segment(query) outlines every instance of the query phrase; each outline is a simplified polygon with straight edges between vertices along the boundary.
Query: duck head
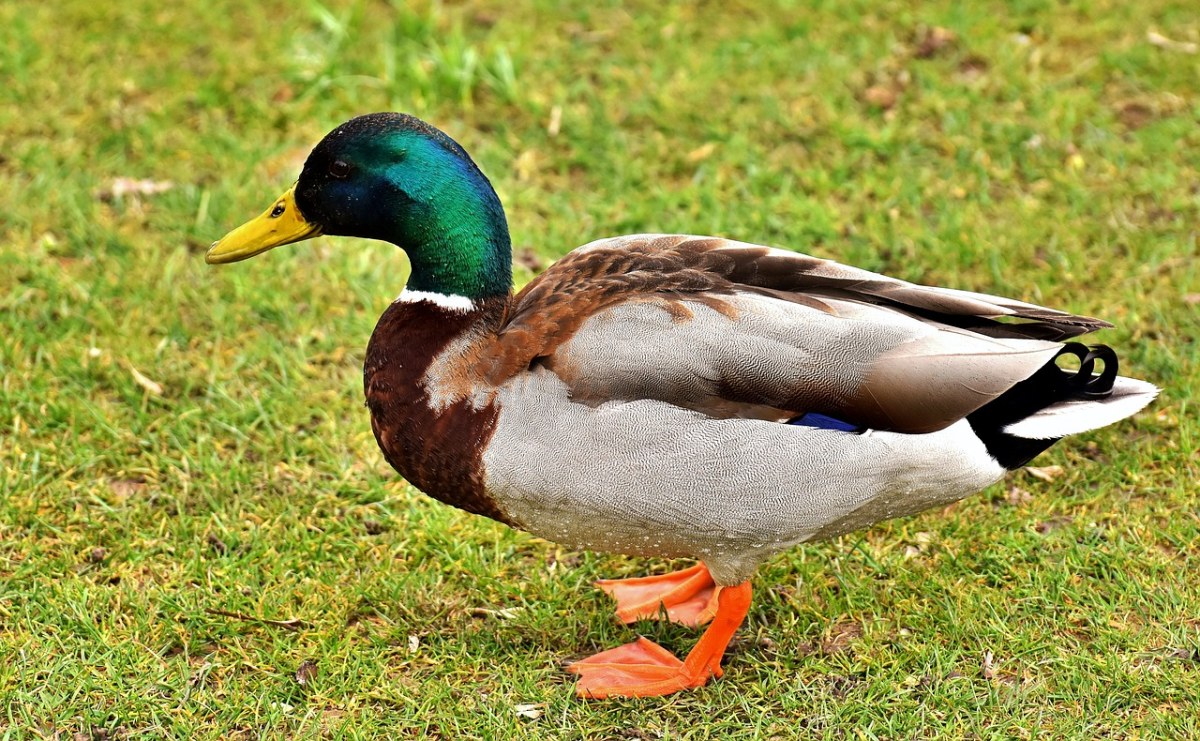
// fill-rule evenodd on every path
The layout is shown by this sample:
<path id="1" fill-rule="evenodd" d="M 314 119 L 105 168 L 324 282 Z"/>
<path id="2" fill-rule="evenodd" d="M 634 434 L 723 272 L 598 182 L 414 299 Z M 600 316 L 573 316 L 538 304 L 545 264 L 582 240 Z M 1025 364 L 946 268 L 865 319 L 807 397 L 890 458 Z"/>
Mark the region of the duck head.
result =
<path id="1" fill-rule="evenodd" d="M 503 208 L 491 184 L 463 148 L 441 131 L 414 117 L 398 113 L 377 113 L 357 117 L 335 128 L 310 152 L 297 182 L 258 216 L 214 243 L 205 256 L 206 263 L 219 264 L 243 260 L 274 248 L 322 235 L 363 237 L 391 242 L 405 250 L 412 264 L 411 289 L 478 298 L 505 293 L 511 288 L 511 245 Z"/>

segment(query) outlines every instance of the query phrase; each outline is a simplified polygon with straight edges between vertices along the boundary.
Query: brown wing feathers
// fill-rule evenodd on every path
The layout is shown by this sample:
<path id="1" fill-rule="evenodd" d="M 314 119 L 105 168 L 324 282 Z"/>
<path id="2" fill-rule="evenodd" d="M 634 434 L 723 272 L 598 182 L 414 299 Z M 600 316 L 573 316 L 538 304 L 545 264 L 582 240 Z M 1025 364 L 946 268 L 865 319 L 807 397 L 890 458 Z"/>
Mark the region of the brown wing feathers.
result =
<path id="1" fill-rule="evenodd" d="M 825 412 L 859 410 L 865 424 L 915 432 L 941 428 L 966 414 L 1020 380 L 1045 351 L 1045 347 L 988 347 L 985 338 L 1030 339 L 1063 339 L 1110 325 L 1101 321 L 988 295 L 920 286 L 808 256 L 720 239 L 679 236 L 640 236 L 603 240 L 569 254 L 515 297 L 508 319 L 483 357 L 491 358 L 489 380 L 498 384 L 546 357 L 549 365 L 565 368 L 582 360 L 590 365 L 581 372 L 594 382 L 608 371 L 602 358 L 557 357 L 553 354 L 589 321 L 603 322 L 607 308 L 633 303 L 653 303 L 666 310 L 676 324 L 690 322 L 693 312 L 687 305 L 704 304 L 731 319 L 738 317 L 738 295 L 757 294 L 833 314 L 866 304 L 898 309 L 903 321 L 921 320 L 960 334 L 937 335 L 913 344 L 911 358 L 906 350 L 881 361 L 869 379 L 845 391 Z M 714 392 L 713 409 L 727 402 L 777 405 L 780 396 L 758 399 L 730 393 L 729 380 L 736 377 L 752 358 L 724 359 L 723 391 Z M 623 342 L 622 327 L 613 325 L 612 343 Z M 811 378 L 796 383 L 826 385 Z M 991 361 L 999 364 L 994 373 L 986 369 Z M 943 394 L 935 390 L 939 381 L 947 387 Z M 996 360 L 980 361 L 980 351 Z M 797 399 L 806 394 L 796 385 Z M 741 332 L 735 322 L 728 331 Z M 712 379 L 696 378 L 703 385 Z"/>
<path id="2" fill-rule="evenodd" d="M 543 342 L 542 353 L 568 337 L 580 323 L 607 306 L 642 296 L 687 294 L 691 298 L 745 289 L 812 306 L 820 306 L 819 293 L 894 305 L 925 317 L 947 318 L 947 324 L 974 329 L 997 325 L 1004 327 L 1004 336 L 1045 339 L 1050 333 L 1065 338 L 1112 326 L 1104 321 L 1011 300 L 969 292 L 920 286 L 806 255 L 721 239 L 670 235 L 609 239 L 565 256 L 518 294 L 503 333 L 514 339 L 522 335 Z M 1000 324 L 993 317 L 1008 317 L 1036 322 Z"/>
<path id="3" fill-rule="evenodd" d="M 1064 339 L 1113 325 L 1094 318 L 1074 315 L 1018 301 L 957 290 L 920 286 L 829 261 L 762 247 L 733 247 L 713 250 L 719 255 L 728 257 L 733 268 L 726 273 L 727 280 L 747 286 L 785 291 L 832 291 L 843 297 L 856 297 L 894 305 L 928 316 L 967 317 L 973 320 L 1006 317 L 1037 321 L 1052 327 Z M 1030 327 L 1027 334 L 1023 324 L 1010 324 L 1010 335 L 1042 338 L 1041 329 Z M 997 322 L 978 322 L 983 327 Z M 950 321 L 956 326 L 967 326 L 963 323 Z"/>
<path id="4" fill-rule="evenodd" d="M 491 357 L 495 359 L 488 380 L 499 383 L 527 367 L 538 358 L 551 354 L 563 342 L 570 338 L 580 325 L 607 307 L 632 300 L 646 300 L 674 295 L 704 296 L 705 303 L 718 303 L 712 292 L 728 292 L 733 286 L 718 273 L 707 269 L 695 259 L 699 245 L 691 250 L 671 249 L 669 239 L 651 240 L 628 249 L 602 248 L 570 253 L 533 281 L 515 297 L 508 319 L 498 335 Z"/>

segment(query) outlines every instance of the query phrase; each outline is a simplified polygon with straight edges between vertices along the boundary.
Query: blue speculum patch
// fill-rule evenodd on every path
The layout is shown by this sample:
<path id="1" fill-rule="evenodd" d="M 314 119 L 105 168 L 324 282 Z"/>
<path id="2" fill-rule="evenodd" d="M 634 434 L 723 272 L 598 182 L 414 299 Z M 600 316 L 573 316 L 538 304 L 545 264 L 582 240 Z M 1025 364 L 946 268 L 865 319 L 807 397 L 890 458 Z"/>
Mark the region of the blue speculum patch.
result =
<path id="1" fill-rule="evenodd" d="M 786 424 L 805 426 L 822 429 L 859 433 L 866 428 L 825 415 L 814 413 L 806 413 L 806 414 L 791 420 Z"/>

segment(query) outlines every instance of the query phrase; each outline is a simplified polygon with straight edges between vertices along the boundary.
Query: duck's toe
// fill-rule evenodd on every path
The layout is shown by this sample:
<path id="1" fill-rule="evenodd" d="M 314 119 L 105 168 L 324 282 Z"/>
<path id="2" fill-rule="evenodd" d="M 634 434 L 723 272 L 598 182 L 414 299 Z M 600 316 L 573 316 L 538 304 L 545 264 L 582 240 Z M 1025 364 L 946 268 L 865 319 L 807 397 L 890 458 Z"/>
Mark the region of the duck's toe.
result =
<path id="1" fill-rule="evenodd" d="M 600 580 L 595 584 L 617 601 L 616 616 L 626 624 L 641 619 L 654 619 L 664 616 L 672 622 L 692 627 L 703 625 L 711 621 L 717 606 L 717 589 L 705 564 L 698 565 L 684 570 L 661 575 L 615 580 Z"/>
<path id="2" fill-rule="evenodd" d="M 570 665 L 568 670 L 579 675 L 576 692 L 579 697 L 599 699 L 612 696 L 643 697 L 666 695 L 685 689 L 702 686 L 711 675 L 720 676 L 720 666 L 690 677 L 685 670 L 685 663 L 657 644 L 645 638 L 640 638 L 635 642 L 604 651 Z"/>

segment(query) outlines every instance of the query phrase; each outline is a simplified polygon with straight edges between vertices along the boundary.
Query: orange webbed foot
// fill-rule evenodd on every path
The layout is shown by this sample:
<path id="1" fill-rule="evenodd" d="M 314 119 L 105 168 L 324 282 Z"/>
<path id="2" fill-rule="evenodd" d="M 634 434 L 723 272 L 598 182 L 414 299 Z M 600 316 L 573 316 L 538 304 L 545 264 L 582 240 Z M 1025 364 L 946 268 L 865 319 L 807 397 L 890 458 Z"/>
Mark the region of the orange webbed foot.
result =
<path id="1" fill-rule="evenodd" d="M 624 622 L 631 623 L 640 619 L 662 618 L 664 607 L 667 620 L 690 627 L 703 625 L 711 621 L 716 611 L 718 590 L 705 564 L 698 564 L 694 567 L 668 574 L 627 579 L 599 580 L 595 584 L 617 601 L 616 616 Z"/>
<path id="2" fill-rule="evenodd" d="M 652 641 L 640 637 L 635 642 L 604 651 L 570 665 L 567 670 L 579 675 L 575 693 L 581 697 L 600 699 L 611 695 L 631 697 L 645 697 L 669 694 L 688 687 L 681 674 L 684 663 L 668 651 Z M 699 683 L 707 680 L 706 674 Z"/>
<path id="3" fill-rule="evenodd" d="M 576 691 L 580 697 L 598 699 L 612 696 L 639 697 L 666 695 L 685 689 L 703 686 L 710 677 L 723 675 L 720 665 L 726 647 L 747 613 L 751 597 L 751 589 L 748 581 L 739 585 L 719 590 L 716 610 L 712 624 L 705 632 L 685 660 L 681 661 L 664 648 L 645 638 L 595 655 L 569 665 L 568 670 L 579 675 Z"/>

